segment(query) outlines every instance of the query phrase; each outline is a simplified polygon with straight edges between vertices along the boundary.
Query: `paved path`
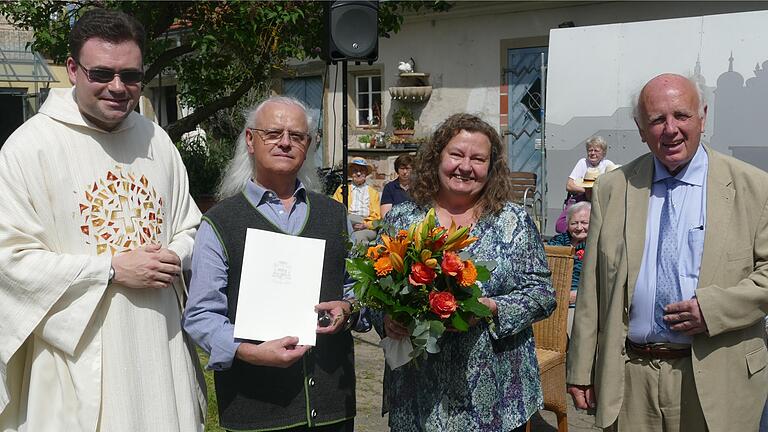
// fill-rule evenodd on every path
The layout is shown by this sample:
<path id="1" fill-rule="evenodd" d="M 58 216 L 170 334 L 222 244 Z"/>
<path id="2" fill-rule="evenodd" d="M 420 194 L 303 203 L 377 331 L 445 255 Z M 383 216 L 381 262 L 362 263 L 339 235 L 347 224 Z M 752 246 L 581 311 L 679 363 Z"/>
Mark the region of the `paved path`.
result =
<path id="1" fill-rule="evenodd" d="M 357 383 L 357 415 L 355 421 L 355 430 L 359 432 L 385 432 L 389 430 L 386 417 L 381 417 L 381 398 L 384 360 L 382 351 L 378 346 L 379 338 L 375 331 L 362 334 L 353 333 L 355 344 L 355 356 Z M 568 396 L 569 403 L 568 416 L 569 432 L 584 432 L 601 431 L 594 427 L 594 417 L 585 412 L 574 408 Z M 551 432 L 556 431 L 556 419 L 554 413 L 541 411 L 532 418 L 532 432 Z"/>

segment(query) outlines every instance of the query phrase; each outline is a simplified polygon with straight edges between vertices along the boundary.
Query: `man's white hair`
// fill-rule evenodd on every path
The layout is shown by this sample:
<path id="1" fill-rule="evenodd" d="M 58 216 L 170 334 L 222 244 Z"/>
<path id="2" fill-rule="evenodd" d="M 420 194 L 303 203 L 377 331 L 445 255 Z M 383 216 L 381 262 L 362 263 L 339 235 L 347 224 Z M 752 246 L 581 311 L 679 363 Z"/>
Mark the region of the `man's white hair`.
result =
<path id="1" fill-rule="evenodd" d="M 266 104 L 273 103 L 296 106 L 300 108 L 305 115 L 309 133 L 314 130 L 313 120 L 307 107 L 300 101 L 292 97 L 284 96 L 271 96 L 252 107 L 245 110 L 244 115 L 246 122 L 238 138 L 232 159 L 227 165 L 225 172 L 219 184 L 216 194 L 217 200 L 222 200 L 240 193 L 251 178 L 256 178 L 255 166 L 252 155 L 248 151 L 245 137 L 246 129 L 256 127 L 258 116 L 260 112 Z M 307 190 L 312 190 L 318 182 L 314 164 L 314 156 L 316 149 L 316 144 L 311 141 L 306 150 L 306 158 L 297 176 Z"/>

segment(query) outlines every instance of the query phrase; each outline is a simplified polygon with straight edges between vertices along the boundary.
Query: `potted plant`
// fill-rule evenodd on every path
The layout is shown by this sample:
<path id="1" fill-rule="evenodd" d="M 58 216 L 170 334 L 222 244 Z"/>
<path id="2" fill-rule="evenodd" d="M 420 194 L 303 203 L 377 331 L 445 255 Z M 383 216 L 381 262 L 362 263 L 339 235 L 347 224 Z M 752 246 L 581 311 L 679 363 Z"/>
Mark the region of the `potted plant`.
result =
<path id="1" fill-rule="evenodd" d="M 374 144 L 372 137 L 370 134 L 366 134 L 358 137 L 358 141 L 360 145 L 361 148 L 365 149 L 372 148 Z"/>
<path id="2" fill-rule="evenodd" d="M 398 136 L 412 136 L 414 133 L 415 120 L 414 119 L 413 112 L 408 108 L 402 105 L 398 110 L 394 112 L 392 119 L 394 129 L 393 133 Z"/>

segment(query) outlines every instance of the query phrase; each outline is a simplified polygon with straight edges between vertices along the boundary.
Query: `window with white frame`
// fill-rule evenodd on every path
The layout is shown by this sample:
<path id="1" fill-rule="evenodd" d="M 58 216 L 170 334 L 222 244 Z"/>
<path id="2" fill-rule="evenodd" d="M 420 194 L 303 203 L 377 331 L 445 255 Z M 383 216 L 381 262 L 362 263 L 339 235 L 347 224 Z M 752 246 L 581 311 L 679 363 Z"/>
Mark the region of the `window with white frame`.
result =
<path id="1" fill-rule="evenodd" d="M 357 118 L 356 123 L 358 127 L 377 127 L 381 125 L 381 75 L 360 75 L 356 77 L 356 102 Z"/>

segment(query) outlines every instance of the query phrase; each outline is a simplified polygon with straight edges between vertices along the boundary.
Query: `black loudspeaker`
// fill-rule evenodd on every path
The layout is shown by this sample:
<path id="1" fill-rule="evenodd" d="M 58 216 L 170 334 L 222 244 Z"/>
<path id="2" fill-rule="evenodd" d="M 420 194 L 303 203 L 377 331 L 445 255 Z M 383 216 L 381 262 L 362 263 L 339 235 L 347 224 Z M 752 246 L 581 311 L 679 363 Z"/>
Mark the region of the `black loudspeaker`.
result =
<path id="1" fill-rule="evenodd" d="M 329 1 L 324 3 L 324 26 L 325 42 L 322 56 L 325 61 L 332 62 L 345 60 L 366 61 L 372 62 L 378 59 L 378 1 Z"/>

